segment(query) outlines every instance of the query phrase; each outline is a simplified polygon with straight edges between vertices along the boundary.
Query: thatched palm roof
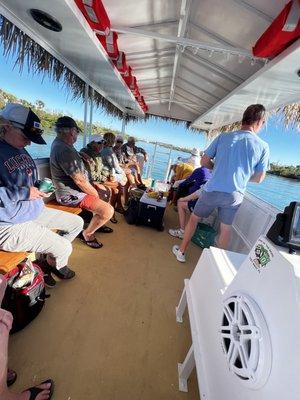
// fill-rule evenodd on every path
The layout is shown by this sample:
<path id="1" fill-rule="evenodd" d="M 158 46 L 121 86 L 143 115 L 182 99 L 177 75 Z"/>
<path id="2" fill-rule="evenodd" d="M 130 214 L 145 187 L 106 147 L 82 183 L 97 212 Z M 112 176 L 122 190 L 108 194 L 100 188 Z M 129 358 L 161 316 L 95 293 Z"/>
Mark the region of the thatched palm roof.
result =
<path id="1" fill-rule="evenodd" d="M 85 82 L 41 46 L 38 44 L 20 29 L 2 15 L 0 15 L 0 39 L 3 45 L 4 53 L 6 57 L 12 56 L 16 57 L 15 65 L 19 67 L 21 73 L 24 67 L 34 73 L 41 73 L 46 74 L 56 82 L 61 83 L 66 86 L 74 98 L 79 98 L 84 99 L 85 87 Z M 300 131 L 300 103 L 294 103 L 273 111 L 273 112 L 279 116 L 285 126 L 292 126 Z M 95 105 L 105 110 L 108 114 L 121 119 L 124 115 L 121 110 L 108 101 L 106 98 L 96 91 L 94 91 L 93 98 Z M 238 129 L 241 123 L 237 122 L 214 130 L 207 130 L 204 133 L 211 137 L 215 136 L 221 132 L 227 132 Z M 183 123 L 189 130 L 191 121 L 183 121 L 178 119 L 148 114 L 145 119 L 152 118 L 164 119 L 173 123 Z M 126 115 L 127 120 L 138 120 L 137 117 Z M 91 90 L 89 96 L 93 95 Z"/>

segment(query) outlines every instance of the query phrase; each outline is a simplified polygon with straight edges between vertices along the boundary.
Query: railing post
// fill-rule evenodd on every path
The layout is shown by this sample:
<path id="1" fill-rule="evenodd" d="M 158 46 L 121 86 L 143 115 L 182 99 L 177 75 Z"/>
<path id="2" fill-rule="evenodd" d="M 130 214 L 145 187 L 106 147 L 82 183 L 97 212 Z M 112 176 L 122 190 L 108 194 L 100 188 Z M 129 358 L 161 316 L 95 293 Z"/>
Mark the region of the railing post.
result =
<path id="1" fill-rule="evenodd" d="M 170 149 L 169 157 L 168 160 L 166 172 L 164 181 L 167 182 L 168 180 L 168 179 L 170 172 L 170 168 L 172 164 L 172 161 L 171 156 L 172 150 Z"/>
<path id="2" fill-rule="evenodd" d="M 84 108 L 84 132 L 83 143 L 83 147 L 87 146 L 86 145 L 87 139 L 87 122 L 88 104 L 89 86 L 86 82 L 85 87 L 85 91 Z"/>
<path id="3" fill-rule="evenodd" d="M 152 174 L 153 168 L 155 161 L 156 154 L 157 148 L 157 142 L 155 142 L 154 155 L 153 153 L 152 161 L 150 166 L 149 177 L 152 178 Z"/>

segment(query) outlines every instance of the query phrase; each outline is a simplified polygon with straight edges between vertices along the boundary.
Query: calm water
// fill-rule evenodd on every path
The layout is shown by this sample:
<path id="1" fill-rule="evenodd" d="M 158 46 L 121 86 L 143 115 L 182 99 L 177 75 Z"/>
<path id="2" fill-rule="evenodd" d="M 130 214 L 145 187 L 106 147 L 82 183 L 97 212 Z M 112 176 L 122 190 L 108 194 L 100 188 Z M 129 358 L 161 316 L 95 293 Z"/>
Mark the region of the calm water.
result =
<path id="1" fill-rule="evenodd" d="M 300 201 L 300 181 L 278 177 L 273 175 L 268 175 L 264 181 L 260 184 L 250 183 L 248 185 L 248 191 L 256 196 L 269 203 L 281 210 L 292 201 Z M 158 146 L 157 154 L 151 176 L 155 179 L 164 179 L 169 157 L 170 150 L 169 149 Z M 49 157 L 51 143 L 54 139 L 54 136 L 50 135 L 45 135 L 45 139 L 47 142 L 47 146 L 33 144 L 27 148 L 30 154 L 35 158 Z M 149 143 L 140 142 L 136 143 L 147 151 L 150 161 L 154 153 L 154 145 Z M 179 157 L 188 157 L 189 155 L 183 152 L 172 150 L 171 153 L 171 158 L 174 162 Z M 83 138 L 79 137 L 75 146 L 79 151 L 83 146 Z M 144 175 L 146 175 L 149 170 L 147 163 L 144 169 Z"/>

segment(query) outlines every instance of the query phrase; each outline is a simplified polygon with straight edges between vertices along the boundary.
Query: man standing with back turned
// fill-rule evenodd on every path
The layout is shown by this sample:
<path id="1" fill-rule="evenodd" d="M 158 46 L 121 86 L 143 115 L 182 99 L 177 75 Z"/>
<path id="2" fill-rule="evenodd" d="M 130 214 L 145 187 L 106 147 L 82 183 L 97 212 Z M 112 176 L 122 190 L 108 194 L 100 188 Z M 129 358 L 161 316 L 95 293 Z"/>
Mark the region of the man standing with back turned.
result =
<path id="1" fill-rule="evenodd" d="M 228 248 L 231 237 L 231 227 L 236 213 L 243 200 L 244 195 L 248 181 L 260 183 L 264 180 L 269 164 L 269 147 L 267 143 L 260 139 L 257 135 L 265 121 L 265 116 L 266 112 L 264 106 L 259 104 L 256 104 L 248 106 L 243 115 L 241 130 L 235 132 L 219 134 L 205 151 L 201 161 L 201 165 L 209 169 L 213 170 L 211 179 L 204 185 L 204 190 L 196 204 L 193 212 L 185 229 L 183 240 L 180 246 L 177 245 L 173 246 L 173 252 L 179 262 L 185 262 L 185 252 L 197 226 L 201 219 L 209 216 L 215 208 L 218 208 L 218 213 L 220 224 L 220 231 L 218 239 L 217 246 L 224 249 Z"/>

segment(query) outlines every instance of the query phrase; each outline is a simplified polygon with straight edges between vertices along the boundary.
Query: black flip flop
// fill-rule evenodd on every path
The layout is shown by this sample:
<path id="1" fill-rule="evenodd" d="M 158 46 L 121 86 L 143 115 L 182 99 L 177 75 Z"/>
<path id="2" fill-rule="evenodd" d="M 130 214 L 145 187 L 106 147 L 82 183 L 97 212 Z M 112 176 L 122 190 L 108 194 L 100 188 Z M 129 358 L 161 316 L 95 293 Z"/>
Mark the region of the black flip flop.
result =
<path id="1" fill-rule="evenodd" d="M 106 233 L 112 233 L 113 231 L 113 229 L 109 227 L 104 225 L 104 226 L 101 227 L 97 229 L 97 232 Z"/>
<path id="2" fill-rule="evenodd" d="M 81 232 L 78 236 L 80 240 L 84 243 L 89 247 L 95 249 L 100 249 L 104 245 L 95 238 L 91 240 L 86 240 Z"/>
<path id="3" fill-rule="evenodd" d="M 45 390 L 50 390 L 48 399 L 50 400 L 53 394 L 54 390 L 54 382 L 52 379 L 48 379 L 48 380 L 42 382 L 38 385 L 50 383 L 51 385 L 49 389 L 43 389 L 35 387 L 31 387 L 25 390 L 24 392 L 28 391 L 30 392 L 30 396 L 29 400 L 35 400 L 39 393 L 40 393 Z"/>
<path id="4" fill-rule="evenodd" d="M 17 378 L 17 374 L 14 370 L 10 369 L 8 369 L 7 376 L 7 387 L 9 387 L 14 384 Z M 12 376 L 8 377 L 8 375 L 9 374 Z"/>

